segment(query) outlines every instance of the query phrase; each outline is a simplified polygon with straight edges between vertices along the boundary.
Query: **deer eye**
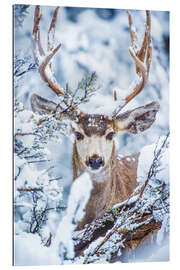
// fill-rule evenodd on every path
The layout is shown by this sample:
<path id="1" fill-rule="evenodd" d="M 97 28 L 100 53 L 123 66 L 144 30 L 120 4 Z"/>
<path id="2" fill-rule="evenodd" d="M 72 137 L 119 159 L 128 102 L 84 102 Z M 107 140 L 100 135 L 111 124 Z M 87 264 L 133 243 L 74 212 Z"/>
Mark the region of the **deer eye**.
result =
<path id="1" fill-rule="evenodd" d="M 84 137 L 81 133 L 77 132 L 75 132 L 76 139 L 79 140 L 83 140 L 84 138 Z"/>
<path id="2" fill-rule="evenodd" d="M 112 140 L 114 135 L 114 132 L 110 132 L 106 137 L 107 140 Z"/>

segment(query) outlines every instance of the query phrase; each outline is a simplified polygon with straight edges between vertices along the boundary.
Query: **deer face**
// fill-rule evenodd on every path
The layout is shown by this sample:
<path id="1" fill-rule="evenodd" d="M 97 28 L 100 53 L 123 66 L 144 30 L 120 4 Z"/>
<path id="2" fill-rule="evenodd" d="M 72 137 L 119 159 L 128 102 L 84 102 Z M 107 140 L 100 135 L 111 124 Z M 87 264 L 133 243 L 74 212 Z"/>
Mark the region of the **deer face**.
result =
<path id="1" fill-rule="evenodd" d="M 115 132 L 113 128 L 113 122 L 103 115 L 91 115 L 85 114 L 79 120 L 77 124 L 72 127 L 72 131 L 75 136 L 75 143 L 79 159 L 85 168 L 90 171 L 95 173 L 100 171 L 103 168 L 107 166 L 111 156 L 114 144 L 114 140 Z"/>

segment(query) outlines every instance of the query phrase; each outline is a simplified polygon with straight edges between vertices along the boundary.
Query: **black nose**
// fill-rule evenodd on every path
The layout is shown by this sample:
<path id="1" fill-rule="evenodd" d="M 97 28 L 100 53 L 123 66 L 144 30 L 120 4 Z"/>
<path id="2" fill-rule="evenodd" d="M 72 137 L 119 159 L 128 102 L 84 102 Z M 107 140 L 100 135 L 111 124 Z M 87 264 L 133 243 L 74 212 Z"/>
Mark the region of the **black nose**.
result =
<path id="1" fill-rule="evenodd" d="M 103 167 L 103 161 L 101 157 L 91 157 L 93 158 L 89 158 L 89 166 L 93 169 L 99 169 L 102 165 Z"/>

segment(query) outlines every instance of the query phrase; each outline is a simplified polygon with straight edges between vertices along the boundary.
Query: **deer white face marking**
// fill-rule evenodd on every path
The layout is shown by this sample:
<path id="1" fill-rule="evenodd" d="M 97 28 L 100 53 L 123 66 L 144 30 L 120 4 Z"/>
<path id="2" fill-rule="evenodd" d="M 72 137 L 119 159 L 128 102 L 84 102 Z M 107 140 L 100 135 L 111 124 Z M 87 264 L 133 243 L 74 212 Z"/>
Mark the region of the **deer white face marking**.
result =
<path id="1" fill-rule="evenodd" d="M 115 135 L 112 125 L 111 121 L 107 121 L 104 116 L 98 115 L 86 115 L 78 123 L 76 128 L 72 128 L 75 136 L 77 153 L 81 162 L 86 169 L 93 173 L 97 173 L 107 166 L 111 157 L 114 144 L 113 139 Z"/>
<path id="2" fill-rule="evenodd" d="M 86 168 L 92 172 L 96 173 L 100 171 L 102 168 L 106 167 L 109 162 L 111 156 L 114 143 L 113 138 L 111 134 L 112 139 L 108 139 L 106 138 L 110 133 L 114 134 L 113 132 L 108 130 L 107 135 L 101 136 L 95 135 L 91 135 L 93 136 L 89 137 L 80 133 L 75 132 L 76 139 L 76 143 L 77 151 L 81 161 Z"/>

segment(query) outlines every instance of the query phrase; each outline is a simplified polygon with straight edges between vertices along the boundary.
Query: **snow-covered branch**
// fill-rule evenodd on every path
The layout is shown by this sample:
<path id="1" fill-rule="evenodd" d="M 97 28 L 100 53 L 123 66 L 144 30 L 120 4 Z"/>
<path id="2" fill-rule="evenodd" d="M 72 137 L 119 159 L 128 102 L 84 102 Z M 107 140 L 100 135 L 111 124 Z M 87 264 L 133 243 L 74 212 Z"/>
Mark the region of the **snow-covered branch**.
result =
<path id="1" fill-rule="evenodd" d="M 42 240 L 45 244 L 52 231 L 47 232 L 47 227 L 45 235 L 43 234 L 43 230 L 46 226 L 47 216 L 54 211 L 63 211 L 62 193 L 63 189 L 61 182 L 61 176 L 54 174 L 54 167 L 50 162 L 51 158 L 50 153 L 47 147 L 47 143 L 51 140 L 61 142 L 61 138 L 64 128 L 57 124 L 57 120 L 53 120 L 41 126 L 37 126 L 36 122 L 40 120 L 40 117 L 25 109 L 21 103 L 16 101 L 15 103 L 14 124 L 14 149 L 15 153 L 14 158 L 14 202 L 16 222 L 15 223 L 15 235 L 24 232 L 38 233 L 41 237 Z M 55 132 L 48 132 L 49 128 Z M 59 130 L 63 130 L 58 133 Z"/>

